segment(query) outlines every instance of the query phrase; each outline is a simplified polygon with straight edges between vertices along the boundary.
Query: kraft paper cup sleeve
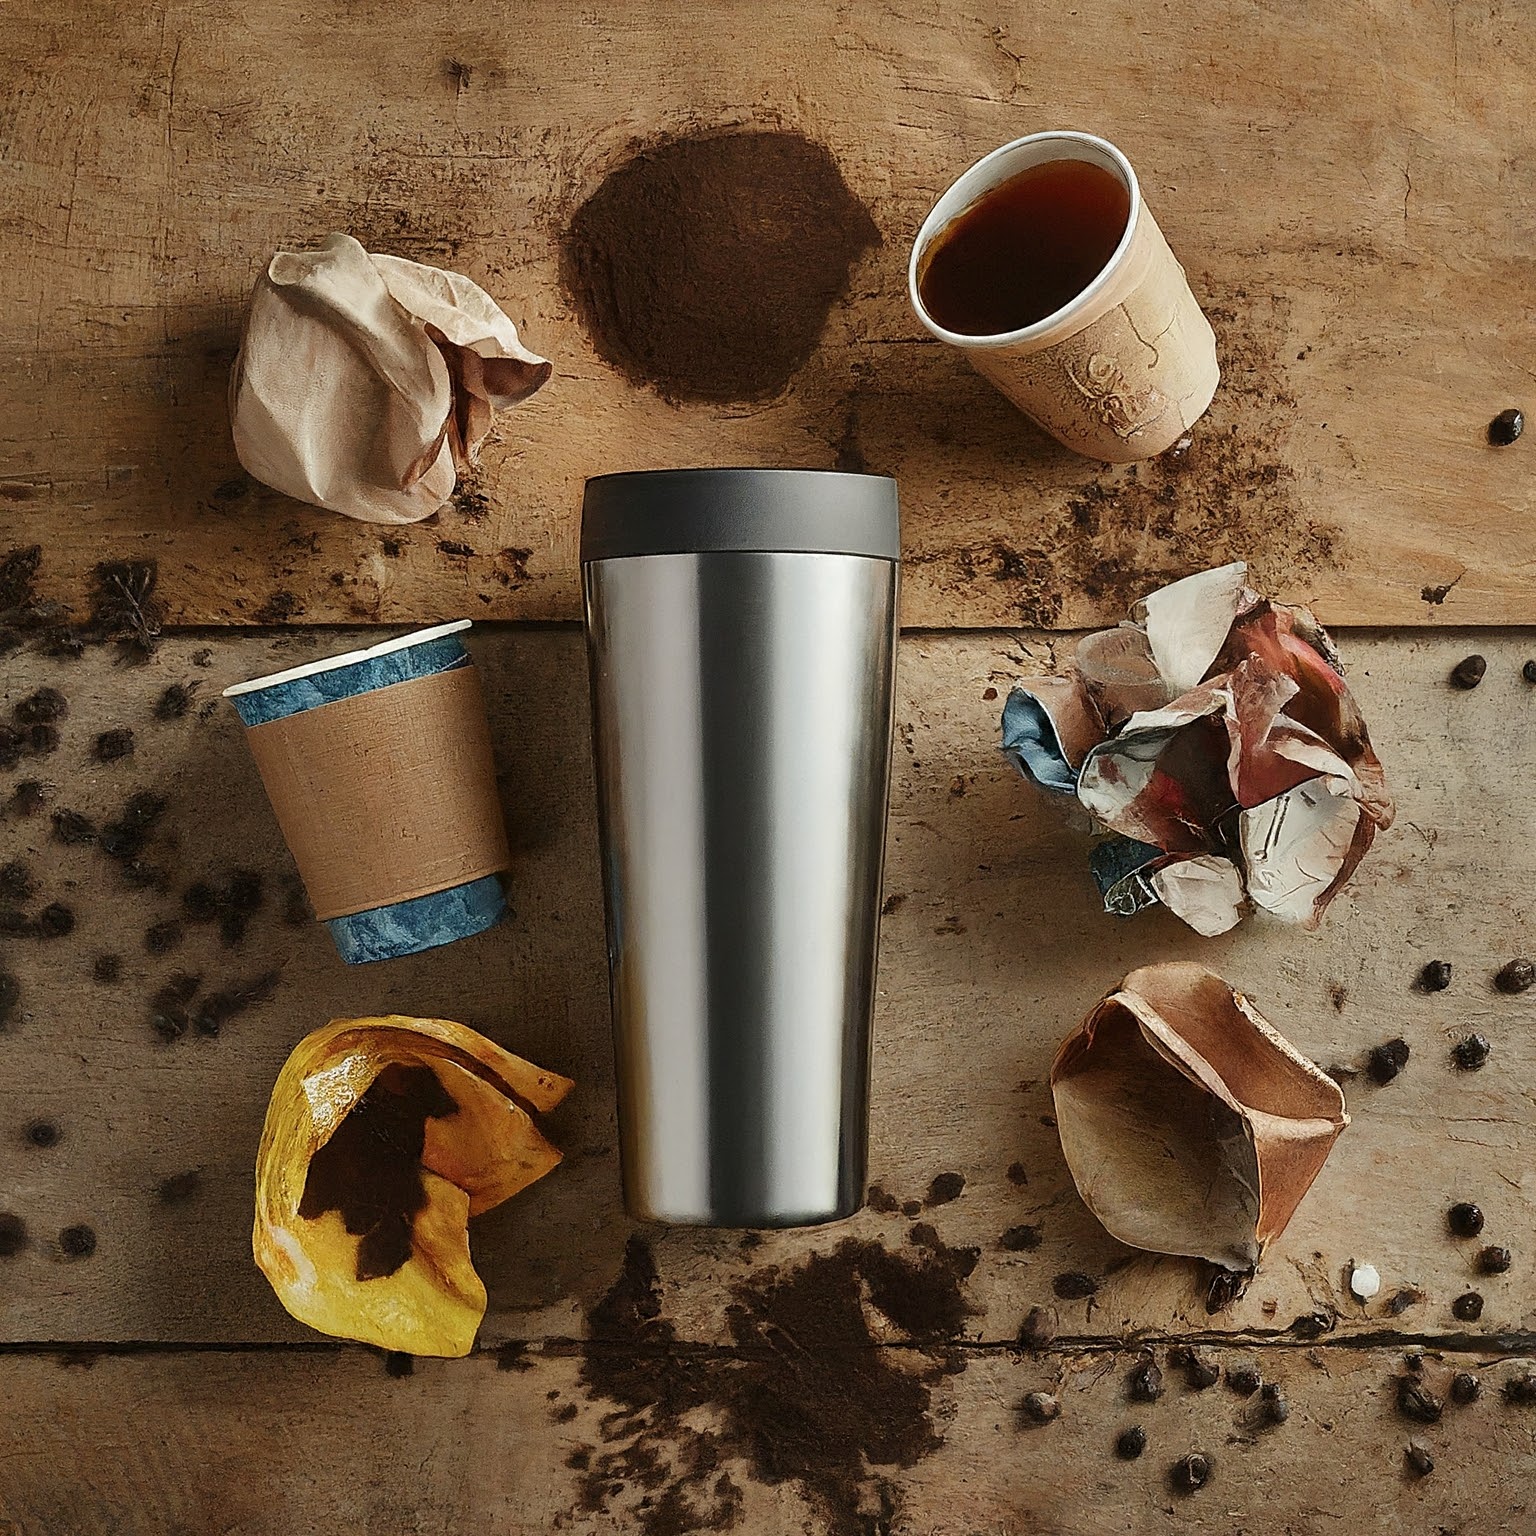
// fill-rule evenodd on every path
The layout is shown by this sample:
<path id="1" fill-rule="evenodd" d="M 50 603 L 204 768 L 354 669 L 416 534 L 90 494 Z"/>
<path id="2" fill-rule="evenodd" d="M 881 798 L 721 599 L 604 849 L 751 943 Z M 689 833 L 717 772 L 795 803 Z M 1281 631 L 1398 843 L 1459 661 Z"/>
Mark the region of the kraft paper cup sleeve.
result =
<path id="1" fill-rule="evenodd" d="M 317 916 L 324 921 L 449 889 L 509 868 L 511 861 L 496 785 L 485 703 L 477 670 L 466 666 L 366 692 L 249 728 L 246 735 L 264 784 Z"/>
<path id="2" fill-rule="evenodd" d="M 1102 1000 L 1060 1048 L 1052 1066 L 1051 1083 L 1063 1153 L 1083 1201 L 1112 1235 L 1135 1248 L 1203 1258 L 1232 1269 L 1251 1269 L 1288 1223 L 1349 1119 L 1339 1087 L 1276 1032 L 1241 993 L 1203 966 L 1181 962 L 1142 967 Z"/>

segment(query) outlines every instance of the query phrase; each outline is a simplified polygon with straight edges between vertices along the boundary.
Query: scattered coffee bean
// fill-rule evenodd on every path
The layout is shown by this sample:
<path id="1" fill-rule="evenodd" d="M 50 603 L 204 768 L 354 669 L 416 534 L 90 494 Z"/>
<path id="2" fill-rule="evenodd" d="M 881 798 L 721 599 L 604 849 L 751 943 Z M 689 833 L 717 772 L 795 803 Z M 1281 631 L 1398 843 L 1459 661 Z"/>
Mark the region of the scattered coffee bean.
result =
<path id="1" fill-rule="evenodd" d="M 1418 1350 L 1406 1351 L 1403 1357 L 1403 1364 L 1406 1370 L 1412 1373 L 1417 1374 L 1421 1372 L 1424 1358 L 1422 1351 Z"/>
<path id="2" fill-rule="evenodd" d="M 23 737 L 23 747 L 28 756 L 37 757 L 49 755 L 56 751 L 60 743 L 59 733 L 56 727 L 50 724 L 37 724 L 26 728 Z"/>
<path id="3" fill-rule="evenodd" d="M 42 808 L 52 788 L 39 780 L 29 779 L 18 782 L 13 790 L 9 804 L 10 812 L 19 817 L 29 817 L 38 813 Z"/>
<path id="4" fill-rule="evenodd" d="M 1508 1379 L 1503 1386 L 1503 1396 L 1508 1403 L 1518 1406 L 1536 1406 L 1536 1371 L 1526 1369 Z"/>
<path id="5" fill-rule="evenodd" d="M 194 1197 L 201 1188 L 201 1173 L 195 1169 L 169 1176 L 161 1181 L 157 1186 L 157 1197 L 162 1204 L 171 1205 L 184 1203 Z"/>
<path id="6" fill-rule="evenodd" d="M 1056 1336 L 1058 1319 L 1054 1310 L 1046 1307 L 1031 1307 L 1020 1326 L 1018 1340 L 1022 1346 L 1037 1350 L 1049 1345 Z"/>
<path id="7" fill-rule="evenodd" d="M 36 881 L 25 861 L 15 859 L 0 867 L 0 901 L 23 904 L 31 900 L 36 892 Z"/>
<path id="8" fill-rule="evenodd" d="M 1142 1455 L 1146 1447 L 1148 1439 L 1145 1429 L 1139 1425 L 1129 1427 L 1121 1432 L 1115 1441 L 1115 1454 L 1122 1460 L 1135 1460 Z"/>
<path id="9" fill-rule="evenodd" d="M 0 1258 L 14 1257 L 26 1248 L 28 1240 L 26 1224 L 19 1216 L 9 1212 L 0 1212 Z"/>
<path id="10" fill-rule="evenodd" d="M 93 963 L 92 972 L 94 980 L 105 985 L 115 984 L 120 978 L 122 973 L 122 960 L 120 955 L 113 953 L 104 953 L 97 956 Z"/>
<path id="11" fill-rule="evenodd" d="M 52 939 L 66 936 L 73 931 L 76 921 L 74 913 L 67 905 L 55 902 L 48 905 L 39 913 L 35 921 L 34 930 L 39 938 Z"/>
<path id="12" fill-rule="evenodd" d="M 1266 1383 L 1261 1390 L 1260 1420 L 1265 1424 L 1275 1426 L 1285 1423 L 1290 1415 L 1289 1407 L 1277 1383 Z"/>
<path id="13" fill-rule="evenodd" d="M 1426 1448 L 1411 1441 L 1405 1451 L 1405 1463 L 1409 1471 L 1416 1477 L 1424 1477 L 1433 1472 L 1435 1467 L 1434 1460 Z"/>
<path id="14" fill-rule="evenodd" d="M 1482 1232 L 1485 1220 L 1484 1214 L 1479 1206 L 1471 1202 L 1458 1202 L 1448 1209 L 1447 1220 L 1450 1231 L 1457 1237 L 1466 1238 L 1476 1237 Z"/>
<path id="15" fill-rule="evenodd" d="M 182 897 L 182 911 L 187 920 L 196 923 L 212 922 L 217 918 L 221 904 L 220 894 L 207 881 L 197 881 L 187 888 Z"/>
<path id="16" fill-rule="evenodd" d="M 1184 1494 L 1191 1494 L 1205 1486 L 1211 1475 L 1211 1463 L 1204 1454 L 1192 1453 L 1180 1459 L 1174 1466 L 1171 1473 L 1171 1482 L 1175 1491 Z"/>
<path id="17" fill-rule="evenodd" d="M 1002 1234 L 999 1240 L 1000 1245 L 1004 1250 L 1012 1252 L 1025 1251 L 1032 1251 L 1040 1247 L 1042 1239 L 1041 1229 L 1037 1226 L 1024 1224 L 1011 1227 Z"/>
<path id="18" fill-rule="evenodd" d="M 1188 1353 L 1185 1363 L 1186 1379 L 1193 1390 L 1204 1390 L 1215 1384 L 1219 1380 L 1221 1373 L 1220 1366 L 1209 1356 L 1202 1351 L 1191 1349 Z"/>
<path id="19" fill-rule="evenodd" d="M 1459 1372 L 1453 1377 L 1450 1388 L 1450 1397 L 1456 1404 L 1465 1406 L 1477 1400 L 1481 1390 L 1479 1378 L 1474 1374 L 1467 1372 Z"/>
<path id="20" fill-rule="evenodd" d="M 1495 1275 L 1507 1272 L 1512 1265 L 1512 1255 L 1507 1247 L 1496 1245 L 1488 1245 L 1481 1249 L 1477 1257 L 1477 1268 L 1483 1275 Z"/>
<path id="21" fill-rule="evenodd" d="M 1508 994 L 1518 994 L 1526 991 L 1536 984 L 1536 966 L 1528 958 L 1517 958 L 1506 963 L 1497 973 L 1494 979 L 1496 987 L 1501 991 Z"/>
<path id="22" fill-rule="evenodd" d="M 1487 437 L 1490 444 L 1496 446 L 1507 446 L 1513 444 L 1522 434 L 1524 425 L 1523 414 L 1519 408 L 1507 408 L 1496 415 L 1490 422 L 1487 429 Z"/>
<path id="23" fill-rule="evenodd" d="M 1263 1378 L 1258 1369 L 1250 1364 L 1229 1368 L 1227 1375 L 1228 1386 L 1233 1391 L 1243 1396 L 1251 1396 L 1263 1386 Z"/>
<path id="24" fill-rule="evenodd" d="M 1425 1424 L 1439 1422 L 1443 1409 L 1440 1399 L 1420 1381 L 1413 1377 L 1401 1377 L 1398 1382 L 1397 1401 L 1399 1409 L 1405 1417 Z"/>
<path id="25" fill-rule="evenodd" d="M 40 1119 L 30 1123 L 25 1132 L 26 1140 L 33 1146 L 40 1149 L 48 1149 L 54 1147 L 61 1140 L 62 1134 L 56 1123 L 45 1119 Z"/>
<path id="26" fill-rule="evenodd" d="M 51 818 L 55 840 L 68 845 L 81 845 L 93 842 L 97 835 L 94 825 L 86 816 L 71 810 L 61 809 L 53 812 Z"/>
<path id="27" fill-rule="evenodd" d="M 1478 1292 L 1466 1292 L 1456 1298 L 1452 1306 L 1453 1315 L 1457 1320 L 1465 1322 L 1476 1322 L 1481 1318 L 1484 1305 L 1484 1298 Z"/>
<path id="28" fill-rule="evenodd" d="M 121 727 L 108 730 L 97 735 L 92 746 L 92 753 L 96 760 L 103 763 L 113 762 L 132 754 L 135 746 L 134 734 L 131 728 Z"/>
<path id="29" fill-rule="evenodd" d="M 1208 1315 L 1215 1315 L 1224 1310 L 1244 1292 L 1253 1275 L 1253 1270 L 1234 1270 L 1214 1265 L 1207 1265 L 1210 1276 L 1205 1302 L 1205 1308 Z"/>
<path id="30" fill-rule="evenodd" d="M 1487 666 L 1486 660 L 1481 654 L 1472 654 L 1462 659 L 1450 672 L 1450 681 L 1456 687 L 1463 690 L 1475 689 L 1485 677 Z"/>
<path id="31" fill-rule="evenodd" d="M 1525 662 L 1522 667 L 1522 677 L 1529 683 L 1536 684 L 1536 658 Z"/>
<path id="32" fill-rule="evenodd" d="M 146 950 L 153 954 L 166 954 L 178 947 L 183 942 L 184 934 L 181 924 L 174 920 L 165 920 L 150 926 L 145 932 L 144 943 Z"/>
<path id="33" fill-rule="evenodd" d="M 1129 1376 L 1127 1389 L 1130 1400 L 1150 1403 L 1159 1400 L 1165 1391 L 1162 1372 L 1153 1360 L 1141 1363 L 1133 1369 Z"/>
<path id="34" fill-rule="evenodd" d="M 1452 964 L 1444 960 L 1433 960 L 1426 963 L 1420 972 L 1418 983 L 1421 990 L 1425 992 L 1437 992 L 1445 990 L 1450 985 L 1452 974 Z"/>
<path id="35" fill-rule="evenodd" d="M 1367 1070 L 1371 1079 L 1379 1085 L 1384 1085 L 1395 1079 L 1406 1065 L 1410 1055 L 1410 1048 L 1402 1038 L 1396 1038 L 1373 1048 L 1368 1059 Z"/>
<path id="36" fill-rule="evenodd" d="M 930 1207 L 949 1203 L 962 1194 L 966 1182 L 962 1175 L 952 1172 L 945 1172 L 933 1177 L 924 1202 Z M 238 872 L 231 884 L 231 892 L 234 888 L 234 881 L 243 879 L 254 882 L 255 904 L 259 905 L 261 897 L 261 877 L 249 871 Z"/>
<path id="37" fill-rule="evenodd" d="M 1394 1317 L 1401 1316 L 1408 1308 L 1424 1299 L 1424 1293 L 1416 1288 L 1406 1287 L 1396 1291 L 1386 1304 L 1385 1311 L 1387 1316 Z"/>
<path id="38" fill-rule="evenodd" d="M 155 704 L 153 712 L 156 719 L 163 721 L 171 721 L 184 717 L 190 707 L 197 684 L 188 685 L 179 683 L 172 683 L 164 690 Z"/>
<path id="39" fill-rule="evenodd" d="M 1092 1277 L 1082 1272 L 1066 1272 L 1056 1276 L 1053 1281 L 1053 1289 L 1056 1296 L 1064 1300 L 1078 1300 L 1093 1296 L 1098 1288 L 1098 1282 Z"/>
<path id="40" fill-rule="evenodd" d="M 1452 1049 L 1453 1060 L 1457 1068 L 1463 1070 L 1478 1070 L 1485 1065 L 1491 1052 L 1491 1044 L 1484 1036 L 1474 1033 L 1461 1038 Z"/>
<path id="41" fill-rule="evenodd" d="M 59 1245 L 64 1254 L 71 1259 L 89 1258 L 95 1252 L 97 1244 L 96 1235 L 90 1225 L 78 1224 L 64 1229 L 59 1235 Z"/>
<path id="42" fill-rule="evenodd" d="M 56 722 L 67 718 L 69 711 L 68 701 L 56 688 L 45 687 L 39 689 L 16 704 L 13 711 L 14 718 L 20 725 L 29 726 Z"/>
<path id="43" fill-rule="evenodd" d="M 1034 1391 L 1025 1395 L 1021 1403 L 1021 1411 L 1026 1419 L 1035 1424 L 1046 1424 L 1060 1417 L 1061 1409 L 1059 1401 L 1054 1395 L 1041 1391 Z"/>

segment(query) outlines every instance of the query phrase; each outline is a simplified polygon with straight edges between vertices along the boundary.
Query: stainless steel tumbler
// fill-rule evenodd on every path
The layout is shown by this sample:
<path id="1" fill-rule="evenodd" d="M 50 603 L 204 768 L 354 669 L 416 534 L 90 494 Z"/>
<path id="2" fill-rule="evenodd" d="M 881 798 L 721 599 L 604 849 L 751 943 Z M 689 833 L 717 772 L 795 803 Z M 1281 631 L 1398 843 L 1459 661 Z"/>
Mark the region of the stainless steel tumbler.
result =
<path id="1" fill-rule="evenodd" d="M 870 1038 L 891 743 L 899 549 L 896 483 L 883 477 L 809 471 L 726 469 L 617 474 L 587 482 L 582 529 L 582 556 L 626 1206 L 639 1218 L 719 1226 L 794 1226 L 839 1219 L 860 1207 L 865 1182 Z"/>

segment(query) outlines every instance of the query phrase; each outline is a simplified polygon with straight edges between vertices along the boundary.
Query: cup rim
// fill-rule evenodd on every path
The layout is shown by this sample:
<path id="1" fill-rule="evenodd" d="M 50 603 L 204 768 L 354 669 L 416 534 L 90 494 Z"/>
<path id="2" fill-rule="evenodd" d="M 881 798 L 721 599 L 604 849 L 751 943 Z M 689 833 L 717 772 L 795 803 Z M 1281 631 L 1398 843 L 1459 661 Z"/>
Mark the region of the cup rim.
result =
<path id="1" fill-rule="evenodd" d="M 224 689 L 221 696 L 226 698 L 249 694 L 386 655 L 419 644 L 469 629 L 473 621 L 465 618 L 413 631 L 367 648 L 316 660 L 272 674 L 231 685 Z"/>
<path id="2" fill-rule="evenodd" d="M 914 239 L 908 262 L 909 301 L 921 324 L 938 339 L 961 349 L 991 349 L 1027 343 L 1062 325 L 1076 311 L 1087 307 L 1100 293 L 1124 259 L 1134 236 L 1141 208 L 1139 181 L 1127 157 L 1116 145 L 1099 136 L 1075 130 L 1046 130 L 1009 141 L 978 159 L 953 180 L 935 202 Z M 930 245 L 976 198 L 964 198 L 968 186 L 985 181 L 1000 161 L 1013 158 L 1023 149 L 1048 142 L 1068 147 L 1076 145 L 1093 149 L 1109 160 L 1126 185 L 1130 197 L 1125 230 L 1111 255 L 1093 280 L 1067 304 L 1027 326 L 1007 332 L 976 335 L 947 330 L 933 318 L 922 301 L 919 289 L 919 260 Z M 1063 154 L 1060 159 L 1081 158 Z M 1038 159 L 1031 164 L 1050 163 Z"/>

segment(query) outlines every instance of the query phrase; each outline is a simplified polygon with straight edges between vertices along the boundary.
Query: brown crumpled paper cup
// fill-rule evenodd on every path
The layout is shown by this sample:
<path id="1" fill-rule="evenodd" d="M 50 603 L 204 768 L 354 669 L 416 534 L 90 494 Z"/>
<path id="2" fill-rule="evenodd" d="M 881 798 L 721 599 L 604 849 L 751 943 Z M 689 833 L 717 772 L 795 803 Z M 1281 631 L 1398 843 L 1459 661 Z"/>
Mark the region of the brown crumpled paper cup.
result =
<path id="1" fill-rule="evenodd" d="M 1114 1237 L 1136 1248 L 1202 1258 L 1231 1269 L 1251 1269 L 1289 1221 L 1349 1119 L 1340 1087 L 1273 1029 L 1243 995 L 1214 973 L 1192 963 L 1173 962 L 1139 968 L 1100 1002 L 1058 1050 L 1050 1075 L 1060 1139 L 1071 1174 L 1086 1205 Z"/>

